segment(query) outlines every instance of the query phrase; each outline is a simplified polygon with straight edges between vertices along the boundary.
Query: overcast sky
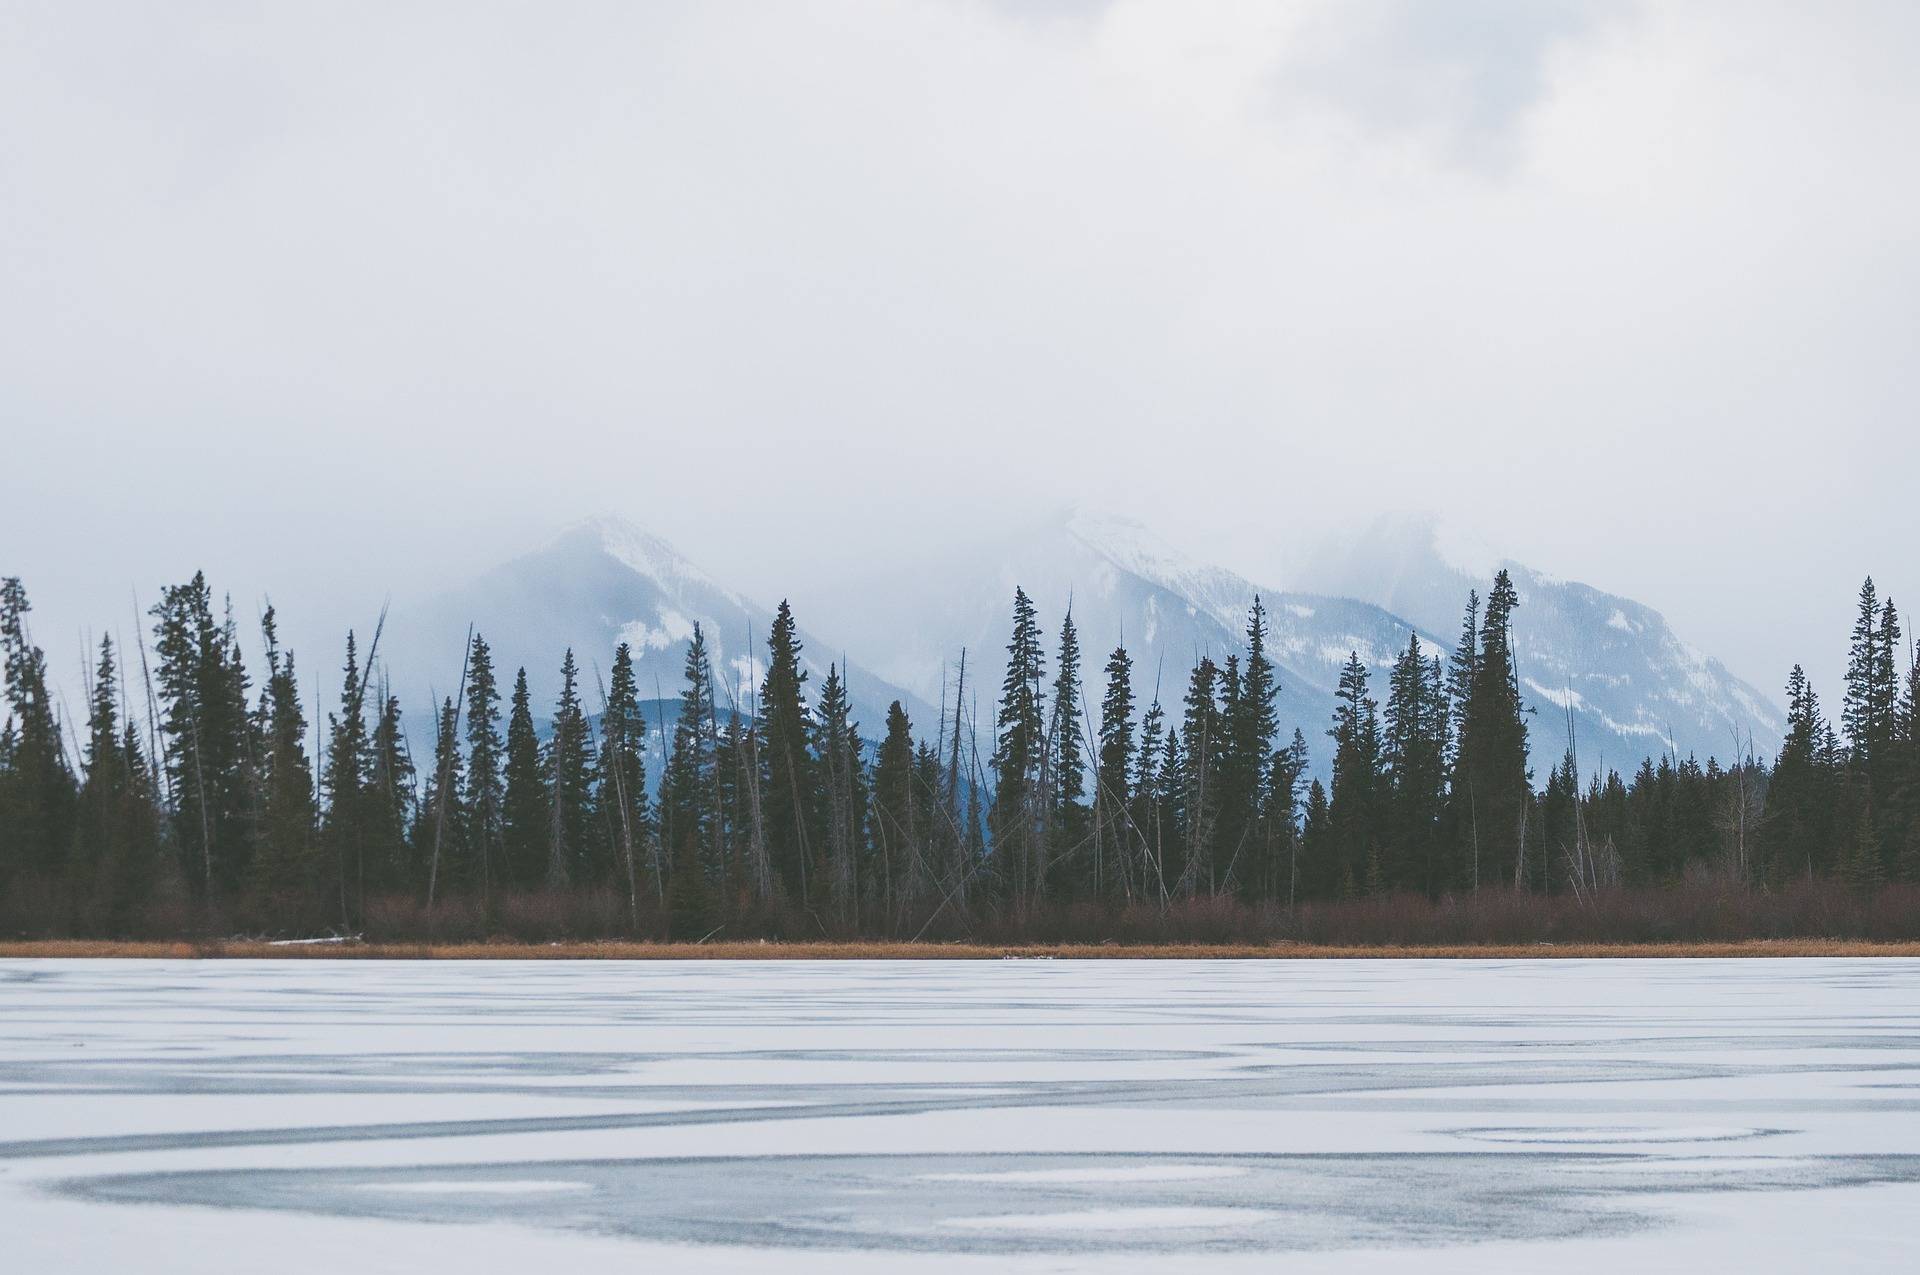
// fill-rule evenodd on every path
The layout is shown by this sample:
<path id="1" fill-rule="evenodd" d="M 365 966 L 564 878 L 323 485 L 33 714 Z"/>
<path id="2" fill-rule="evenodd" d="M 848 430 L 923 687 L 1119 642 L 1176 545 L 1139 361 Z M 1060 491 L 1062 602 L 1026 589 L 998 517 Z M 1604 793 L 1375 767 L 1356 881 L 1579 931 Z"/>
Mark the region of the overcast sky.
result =
<path id="1" fill-rule="evenodd" d="M 1833 704 L 1852 595 L 1867 570 L 1920 607 L 1920 358 L 1919 5 L 1890 3 L 1580 3 L 1575 0 L 1260 0 L 1254 3 L 897 3 L 159 4 L 0 1 L 0 572 L 24 575 L 57 668 L 74 664 L 82 626 L 127 625 L 128 597 L 205 565 L 248 613 L 267 590 L 283 609 L 363 624 L 380 603 L 518 551 L 582 511 L 617 511 L 649 524 L 727 580 L 766 597 L 908 554 L 1027 504 L 1127 507 L 1191 551 L 1279 585 L 1297 544 L 1387 510 L 1434 507 L 1536 566 L 1637 597 L 1771 692 L 1801 658 Z"/>

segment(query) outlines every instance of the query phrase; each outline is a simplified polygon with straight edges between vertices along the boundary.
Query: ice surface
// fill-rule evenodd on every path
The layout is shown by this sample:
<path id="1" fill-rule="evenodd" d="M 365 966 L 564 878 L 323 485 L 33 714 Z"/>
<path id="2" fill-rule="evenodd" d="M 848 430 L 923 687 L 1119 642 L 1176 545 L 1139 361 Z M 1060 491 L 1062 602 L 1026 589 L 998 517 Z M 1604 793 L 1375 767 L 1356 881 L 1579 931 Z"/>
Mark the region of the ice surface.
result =
<path id="1" fill-rule="evenodd" d="M 517 1271 L 612 1267 L 669 1271 L 1274 1271 L 1524 1271 L 1920 1269 L 1920 961 L 375 963 L 301 962 L 0 962 L 0 1228 L 8 1271 Z"/>

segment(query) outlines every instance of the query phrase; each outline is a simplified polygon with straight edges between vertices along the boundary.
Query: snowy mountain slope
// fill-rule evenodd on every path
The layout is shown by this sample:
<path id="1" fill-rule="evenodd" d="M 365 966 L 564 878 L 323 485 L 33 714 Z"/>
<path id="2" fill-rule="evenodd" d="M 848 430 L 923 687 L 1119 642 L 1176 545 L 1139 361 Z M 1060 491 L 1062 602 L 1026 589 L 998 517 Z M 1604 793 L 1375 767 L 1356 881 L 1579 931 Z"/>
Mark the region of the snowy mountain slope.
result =
<path id="1" fill-rule="evenodd" d="M 1572 706 L 1583 770 L 1605 765 L 1628 770 L 1644 756 L 1678 748 L 1679 754 L 1727 758 L 1742 750 L 1747 739 L 1758 756 L 1771 757 L 1779 745 L 1785 716 L 1769 697 L 1678 637 L 1658 612 L 1642 604 L 1515 563 L 1429 514 L 1381 518 L 1365 533 L 1320 550 L 1302 573 L 1318 587 L 1365 599 L 1455 641 L 1468 591 L 1477 588 L 1484 597 L 1494 571 L 1505 565 L 1521 597 L 1512 630 L 1523 696 L 1537 711 L 1530 723 L 1536 777 L 1556 762 L 1566 746 L 1565 709 Z"/>
<path id="2" fill-rule="evenodd" d="M 1133 659 L 1136 697 L 1143 707 L 1156 694 L 1175 716 L 1190 668 L 1201 653 L 1219 660 L 1243 647 L 1247 611 L 1257 591 L 1268 609 L 1271 653 L 1281 677 L 1278 711 L 1284 735 L 1299 726 L 1313 751 L 1316 773 L 1325 773 L 1326 738 L 1340 666 L 1354 650 L 1376 669 L 1376 687 L 1384 694 L 1386 668 L 1408 640 L 1409 626 L 1375 605 L 1342 598 L 1264 590 L 1234 572 L 1190 560 L 1130 519 L 1070 512 L 930 562 L 819 596 L 815 610 L 834 631 L 860 635 L 861 649 L 879 673 L 938 703 L 944 689 L 950 700 L 959 652 L 968 650 L 969 701 L 977 704 L 984 739 L 1004 668 L 1016 584 L 1032 597 L 1047 633 L 1048 675 L 1054 670 L 1060 621 L 1070 602 L 1080 636 L 1087 700 L 1097 711 L 1105 661 L 1115 646 L 1124 643 Z M 1430 655 L 1441 649 L 1431 633 L 1421 633 Z"/>
<path id="3" fill-rule="evenodd" d="M 580 692 L 589 713 L 598 713 L 601 685 L 618 641 L 631 643 L 642 697 L 673 699 L 681 690 L 685 657 L 695 622 L 700 624 L 710 652 L 722 712 L 732 698 L 745 705 L 764 671 L 772 611 L 718 582 L 663 539 L 625 520 L 599 516 L 573 526 L 533 553 L 500 565 L 410 611 L 396 605 L 383 646 L 387 661 L 411 692 L 407 707 L 452 692 L 461 662 L 461 643 L 471 621 L 491 646 L 504 700 L 517 667 L 526 667 L 537 719 L 544 723 L 560 690 L 560 657 L 571 646 L 580 667 Z M 855 663 L 846 672 L 856 718 L 868 734 L 878 734 L 890 701 L 900 697 L 917 722 L 930 710 L 910 693 L 889 684 Z M 799 619 L 809 688 L 816 695 L 831 662 L 840 663 L 842 648 L 814 637 Z M 438 679 L 432 689 L 419 682 L 426 675 Z"/>

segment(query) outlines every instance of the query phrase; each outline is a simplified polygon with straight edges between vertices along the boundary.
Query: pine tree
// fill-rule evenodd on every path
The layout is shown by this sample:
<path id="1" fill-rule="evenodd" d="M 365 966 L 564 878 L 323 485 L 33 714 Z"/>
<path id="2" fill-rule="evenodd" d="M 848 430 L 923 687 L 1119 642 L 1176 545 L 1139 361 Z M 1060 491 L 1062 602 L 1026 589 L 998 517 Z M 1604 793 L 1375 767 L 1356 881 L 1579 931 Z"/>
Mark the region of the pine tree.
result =
<path id="1" fill-rule="evenodd" d="M 1184 703 L 1181 742 L 1185 787 L 1182 802 L 1184 829 L 1177 891 L 1184 895 L 1213 892 L 1217 889 L 1216 836 L 1220 805 L 1219 760 L 1226 743 L 1218 694 L 1219 670 L 1210 657 L 1202 656 L 1193 669 Z"/>
<path id="2" fill-rule="evenodd" d="M 1284 899 L 1290 908 L 1297 900 L 1300 887 L 1299 870 L 1300 846 L 1299 808 L 1309 760 L 1308 748 L 1303 734 L 1297 727 L 1288 746 L 1273 753 L 1264 793 L 1259 844 L 1262 850 L 1250 893 L 1260 899 Z"/>
<path id="3" fill-rule="evenodd" d="M 79 790 L 71 884 L 78 928 L 87 932 L 125 934 L 154 881 L 158 866 L 157 818 L 137 737 L 129 727 L 123 731 L 119 717 L 119 685 L 112 641 L 103 637 L 90 700 L 84 779 Z"/>
<path id="4" fill-rule="evenodd" d="M 1062 622 L 1048 732 L 1051 757 L 1047 766 L 1051 804 L 1048 814 L 1050 875 L 1054 886 L 1070 895 L 1080 893 L 1081 877 L 1090 877 L 1090 856 L 1079 855 L 1087 839 L 1089 813 L 1082 803 L 1086 788 L 1086 760 L 1083 746 L 1079 642 L 1070 607 Z"/>
<path id="5" fill-rule="evenodd" d="M 511 697 L 505 745 L 502 809 L 503 880 L 520 890 L 535 889 L 545 882 L 550 846 L 550 797 L 537 732 L 532 715 L 525 668 L 518 669 Z"/>
<path id="6" fill-rule="evenodd" d="M 345 923 L 352 924 L 364 895 L 366 846 L 374 834 L 378 811 L 371 790 L 370 763 L 371 747 L 362 707 L 364 692 L 355 635 L 349 631 L 344 665 L 340 708 L 329 716 L 328 741 L 322 766 L 322 787 L 327 799 L 322 824 L 323 839 L 335 869 Z"/>
<path id="7" fill-rule="evenodd" d="M 1258 897 L 1271 887 L 1271 879 L 1256 887 L 1270 869 L 1271 840 L 1263 822 L 1268 796 L 1266 790 L 1274 760 L 1274 739 L 1277 726 L 1275 703 L 1279 687 L 1273 663 L 1266 653 L 1268 630 L 1265 608 L 1257 594 L 1251 606 L 1246 629 L 1246 658 L 1243 672 L 1234 662 L 1226 682 L 1230 692 L 1224 722 L 1227 740 L 1222 771 L 1220 840 L 1237 875 L 1243 896 Z"/>
<path id="8" fill-rule="evenodd" d="M 253 886 L 273 916 L 291 921 L 305 918 L 318 900 L 327 877 L 319 844 L 312 764 L 306 752 L 307 721 L 301 705 L 293 652 L 280 649 L 274 609 L 269 605 L 262 617 L 262 636 L 266 652 L 268 675 L 260 703 L 264 795 L 259 843 L 253 866 Z"/>
<path id="9" fill-rule="evenodd" d="M 1045 752 L 1045 731 L 1040 687 L 1044 671 L 1040 631 L 1033 605 L 1022 589 L 1015 592 L 1012 636 L 1007 647 L 1008 663 L 996 717 L 996 741 L 992 760 L 995 782 L 989 821 L 995 856 L 1015 896 L 1030 901 L 1038 898 L 1044 886 L 1044 846 L 1039 832 L 1044 793 L 1037 791 Z"/>
<path id="10" fill-rule="evenodd" d="M 1871 764 L 1882 737 L 1880 678 L 1882 642 L 1879 626 L 1880 614 L 1874 582 L 1869 575 L 1860 589 L 1857 616 L 1850 643 L 1842 716 L 1842 723 L 1855 763 L 1863 767 Z"/>
<path id="11" fill-rule="evenodd" d="M 1163 824 L 1162 783 L 1161 768 L 1165 753 L 1165 714 L 1156 696 L 1143 716 L 1132 786 L 1130 819 L 1136 833 L 1140 861 L 1136 869 L 1143 893 L 1164 905 L 1168 892 L 1162 869 L 1170 829 Z"/>
<path id="12" fill-rule="evenodd" d="M 883 929 L 890 932 L 897 923 L 903 906 L 917 898 L 927 886 L 924 876 L 924 818 L 917 800 L 918 772 L 924 761 L 916 755 L 909 717 L 897 699 L 889 705 L 885 729 L 873 773 L 872 863 L 870 892 Z"/>
<path id="13" fill-rule="evenodd" d="M 823 888 L 817 888 L 818 905 L 845 927 L 854 924 L 857 893 L 855 866 L 863 856 L 866 797 L 859 733 L 851 717 L 847 689 L 836 665 L 830 665 L 815 716 L 815 752 L 823 790 L 825 846 L 820 865 Z"/>
<path id="14" fill-rule="evenodd" d="M 363 901 L 369 891 L 410 893 L 425 888 L 426 862 L 416 854 L 417 802 L 417 775 L 406 734 L 399 700 L 383 685 L 379 699 L 379 710 L 369 742 L 366 799 L 369 814 L 364 853 L 365 875 L 360 887 Z M 438 731 L 441 745 L 457 751 L 450 733 L 454 715 L 450 701 L 443 709 Z M 457 846 L 459 822 L 451 810 L 447 835 Z"/>
<path id="15" fill-rule="evenodd" d="M 1096 895 L 1118 894 L 1129 898 L 1138 886 L 1132 867 L 1132 778 L 1134 763 L 1132 660 L 1123 646 L 1116 646 L 1105 666 L 1106 683 L 1101 705 L 1098 752 L 1095 776 L 1095 849 L 1093 884 Z"/>
<path id="16" fill-rule="evenodd" d="M 1511 882 L 1516 888 L 1529 883 L 1527 820 L 1532 804 L 1531 780 L 1527 762 L 1527 734 L 1510 640 L 1511 615 L 1520 601 L 1508 574 L 1504 569 L 1496 577 L 1477 636 L 1464 712 L 1459 711 L 1452 821 L 1466 839 L 1464 858 L 1473 886 Z M 1455 676 L 1461 675 L 1461 661 L 1456 657 Z"/>
<path id="17" fill-rule="evenodd" d="M 1380 830 L 1381 742 L 1376 702 L 1368 692 L 1368 669 L 1353 651 L 1342 670 L 1338 688 L 1333 728 L 1327 731 L 1335 746 L 1329 813 L 1330 854 L 1320 864 L 1330 874 L 1317 881 L 1319 892 L 1349 895 L 1372 884 L 1381 884 L 1378 859 Z"/>
<path id="18" fill-rule="evenodd" d="M 808 674 L 801 664 L 802 647 L 790 608 L 784 599 L 778 608 L 769 635 L 769 664 L 762 683 L 756 732 L 763 772 L 763 818 L 767 851 L 774 875 L 788 898 L 801 901 L 808 897 L 810 868 L 822 834 L 819 821 L 821 798 L 810 749 L 814 726 L 804 695 Z"/>
<path id="19" fill-rule="evenodd" d="M 1786 736 L 1775 762 L 1758 837 L 1765 875 L 1774 882 L 1830 871 L 1836 861 L 1833 812 L 1838 782 L 1830 727 L 1821 713 L 1818 697 L 1800 665 L 1794 665 L 1787 683 L 1788 706 Z"/>
<path id="20" fill-rule="evenodd" d="M 459 737 L 459 710 L 452 696 L 444 698 L 437 716 L 433 758 L 415 820 L 412 858 L 417 867 L 412 874 L 432 902 L 464 888 L 478 890 L 479 883 L 468 841 L 469 817 L 462 796 L 465 780 Z"/>
<path id="21" fill-rule="evenodd" d="M 156 622 L 156 680 L 164 709 L 162 722 L 175 808 L 175 844 L 181 848 L 186 878 L 199 894 L 230 893 L 244 881 L 252 855 L 251 827 L 256 791 L 252 769 L 252 721 L 247 706 L 248 686 L 230 616 L 224 624 L 213 618 L 210 588 L 198 572 L 188 584 L 168 587 L 150 613 Z"/>
<path id="22" fill-rule="evenodd" d="M 598 805 L 606 823 L 599 836 L 612 851 L 611 872 L 634 906 L 643 888 L 656 895 L 660 887 L 649 851 L 651 843 L 651 819 L 648 802 L 645 755 L 647 725 L 640 708 L 631 648 L 623 641 L 615 649 L 606 703 L 601 720 L 601 746 L 599 758 Z"/>
<path id="23" fill-rule="evenodd" d="M 485 900 L 495 889 L 505 866 L 504 742 L 499 732 L 499 694 L 490 649 L 482 636 L 475 633 L 470 651 L 466 696 L 466 732 L 467 751 L 466 784 L 462 797 L 466 815 L 466 843 L 471 859 L 467 878 Z"/>
<path id="24" fill-rule="evenodd" d="M 547 879 L 549 889 L 564 889 L 568 884 L 595 885 L 594 856 L 590 839 L 593 829 L 592 793 L 595 760 L 591 733 L 578 692 L 578 670 L 571 647 L 565 653 L 561 670 L 562 688 L 553 718 L 547 760 L 551 800 Z"/>
<path id="25" fill-rule="evenodd" d="M 1385 874 L 1388 886 L 1438 893 L 1445 873 L 1436 853 L 1445 794 L 1448 716 L 1443 677 L 1438 660 L 1425 659 L 1418 635 L 1410 633 L 1407 647 L 1397 659 L 1391 673 L 1381 760 L 1390 792 L 1382 836 Z"/>
<path id="26" fill-rule="evenodd" d="M 1327 791 L 1318 778 L 1309 783 L 1299 847 L 1300 894 L 1302 898 L 1330 896 L 1338 891 L 1324 883 L 1341 879 L 1342 871 L 1332 839 L 1330 804 Z"/>
<path id="27" fill-rule="evenodd" d="M 71 843 L 77 796 L 75 782 L 61 740 L 61 726 L 47 685 L 45 654 L 30 642 L 25 617 L 31 608 L 19 578 L 9 577 L 0 582 L 0 656 L 4 657 L 3 677 L 7 707 L 5 766 L 0 768 L 0 888 L 13 876 L 33 872 L 51 881 L 61 873 Z"/>
<path id="28" fill-rule="evenodd" d="M 719 924 L 715 890 L 719 867 L 716 850 L 720 816 L 715 804 L 716 754 L 712 728 L 714 713 L 711 671 L 702 627 L 696 622 L 684 666 L 684 685 L 661 793 L 661 834 L 670 859 L 668 898 L 670 931 L 678 938 L 702 939 Z"/>

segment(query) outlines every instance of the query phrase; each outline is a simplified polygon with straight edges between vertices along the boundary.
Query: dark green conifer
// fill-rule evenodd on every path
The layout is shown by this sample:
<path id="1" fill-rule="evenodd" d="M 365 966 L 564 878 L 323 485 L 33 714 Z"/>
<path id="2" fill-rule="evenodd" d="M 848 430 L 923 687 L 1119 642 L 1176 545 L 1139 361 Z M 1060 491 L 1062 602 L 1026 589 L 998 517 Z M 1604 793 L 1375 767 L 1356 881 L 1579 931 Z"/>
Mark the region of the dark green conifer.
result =
<path id="1" fill-rule="evenodd" d="M 1008 663 L 996 716 L 996 737 L 992 761 L 994 781 L 993 803 L 988 818 L 996 863 L 1016 898 L 1036 900 L 1044 888 L 1045 847 L 1040 834 L 1045 793 L 1038 791 L 1046 744 L 1041 689 L 1044 668 L 1040 630 L 1033 605 L 1022 589 L 1015 592 L 1012 634 L 1007 648 Z"/>
<path id="2" fill-rule="evenodd" d="M 518 669 L 511 695 L 505 746 L 502 807 L 503 880 L 520 890 L 536 889 L 545 882 L 550 846 L 550 801 L 546 773 L 532 712 L 525 668 Z"/>
<path id="3" fill-rule="evenodd" d="M 781 601 L 770 630 L 768 669 L 761 685 L 756 736 L 763 776 L 762 815 L 767 852 L 774 875 L 787 898 L 801 901 L 809 895 L 808 877 L 821 835 L 821 796 L 810 750 L 814 726 L 806 700 L 807 671 L 801 665 L 802 647 L 788 602 Z"/>

